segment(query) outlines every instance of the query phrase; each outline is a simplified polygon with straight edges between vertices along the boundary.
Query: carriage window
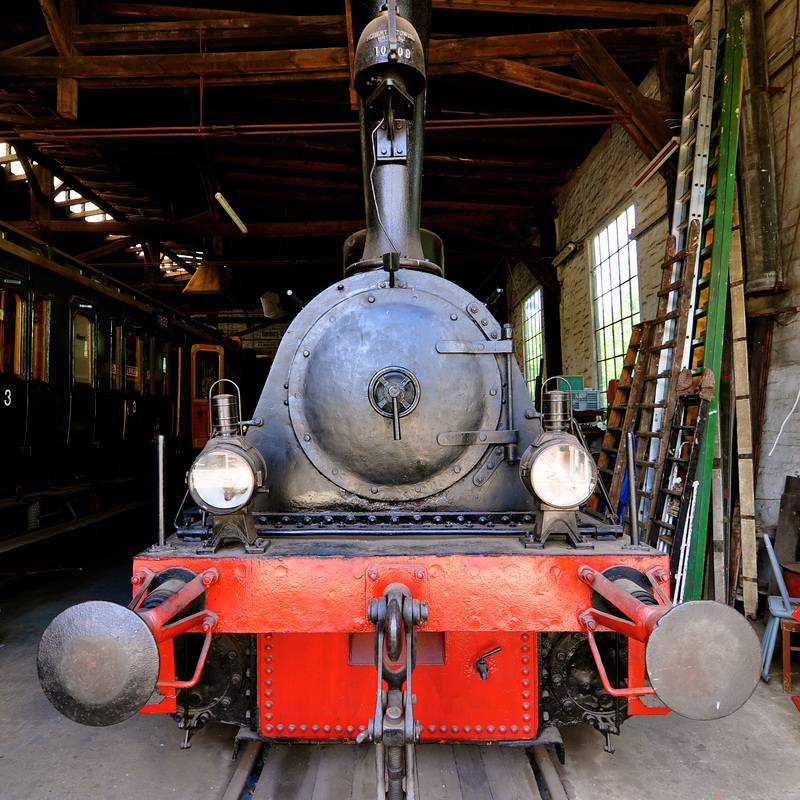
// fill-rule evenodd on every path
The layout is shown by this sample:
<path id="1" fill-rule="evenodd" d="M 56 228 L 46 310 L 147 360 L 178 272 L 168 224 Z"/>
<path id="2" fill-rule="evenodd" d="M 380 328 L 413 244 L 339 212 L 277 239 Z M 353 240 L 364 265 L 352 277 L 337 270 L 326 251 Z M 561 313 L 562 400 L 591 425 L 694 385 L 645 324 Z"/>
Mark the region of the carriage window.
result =
<path id="1" fill-rule="evenodd" d="M 33 303 L 33 319 L 32 380 L 46 382 L 49 378 L 49 317 L 50 301 L 40 297 L 35 297 Z"/>
<path id="2" fill-rule="evenodd" d="M 18 376 L 22 374 L 21 353 L 22 331 L 22 302 L 20 296 L 14 292 L 4 289 L 0 289 L 0 374 Z"/>
<path id="3" fill-rule="evenodd" d="M 145 390 L 151 394 L 155 393 L 155 383 L 157 372 L 157 366 L 155 362 L 155 342 L 153 338 L 149 338 L 146 342 L 146 352 L 145 383 Z"/>
<path id="4" fill-rule="evenodd" d="M 169 355 L 169 343 L 162 343 L 161 351 L 159 357 L 159 365 L 161 385 L 161 394 L 167 396 L 170 394 Z"/>
<path id="5" fill-rule="evenodd" d="M 141 341 L 139 336 L 133 332 L 127 332 L 125 338 L 125 387 L 126 391 L 141 391 L 141 375 L 140 371 L 141 355 Z"/>
<path id="6" fill-rule="evenodd" d="M 112 323 L 111 340 L 111 390 L 122 390 L 122 380 L 121 376 L 122 372 L 121 357 L 121 328 L 117 325 Z"/>
<path id="7" fill-rule="evenodd" d="M 210 388 L 220 377 L 220 354 L 215 350 L 199 350 L 194 353 L 194 386 L 193 397 L 197 399 L 207 399 Z"/>
<path id="8" fill-rule="evenodd" d="M 73 380 L 74 384 L 92 385 L 94 378 L 93 347 L 93 321 L 83 313 L 74 313 L 73 318 Z"/>

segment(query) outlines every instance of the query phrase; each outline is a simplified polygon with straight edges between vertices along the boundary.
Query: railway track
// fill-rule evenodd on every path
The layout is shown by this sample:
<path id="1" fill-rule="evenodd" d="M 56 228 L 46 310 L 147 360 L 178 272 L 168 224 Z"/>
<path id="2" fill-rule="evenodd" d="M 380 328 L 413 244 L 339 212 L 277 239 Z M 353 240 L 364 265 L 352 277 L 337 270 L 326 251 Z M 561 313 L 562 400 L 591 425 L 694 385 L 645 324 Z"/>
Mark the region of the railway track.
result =
<path id="1" fill-rule="evenodd" d="M 265 746 L 261 741 L 249 740 L 243 746 L 237 767 L 222 800 L 375 800 L 376 789 L 374 749 L 370 746 L 353 744 L 279 745 Z M 425 744 L 417 746 L 418 800 L 566 800 L 567 796 L 545 747 L 541 745 L 530 748 L 468 745 Z"/>

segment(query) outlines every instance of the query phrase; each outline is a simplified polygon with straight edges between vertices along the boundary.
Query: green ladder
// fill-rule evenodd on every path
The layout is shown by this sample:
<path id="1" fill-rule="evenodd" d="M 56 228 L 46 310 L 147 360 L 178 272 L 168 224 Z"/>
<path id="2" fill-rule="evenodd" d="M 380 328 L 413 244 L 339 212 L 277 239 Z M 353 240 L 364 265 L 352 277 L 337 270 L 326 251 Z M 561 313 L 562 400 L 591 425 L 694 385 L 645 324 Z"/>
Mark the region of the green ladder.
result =
<path id="1" fill-rule="evenodd" d="M 728 289 L 728 269 L 731 245 L 737 148 L 742 87 L 742 73 L 743 13 L 740 7 L 728 8 L 722 68 L 717 73 L 718 90 L 715 94 L 714 126 L 701 242 L 695 306 L 692 321 L 688 365 L 696 377 L 705 369 L 711 369 L 719 388 L 722 359 Z M 684 600 L 693 600 L 702 598 L 711 494 L 711 483 L 719 408 L 717 391 L 709 403 L 708 414 L 698 456 L 695 479 L 698 483 L 694 505 L 683 589 Z"/>

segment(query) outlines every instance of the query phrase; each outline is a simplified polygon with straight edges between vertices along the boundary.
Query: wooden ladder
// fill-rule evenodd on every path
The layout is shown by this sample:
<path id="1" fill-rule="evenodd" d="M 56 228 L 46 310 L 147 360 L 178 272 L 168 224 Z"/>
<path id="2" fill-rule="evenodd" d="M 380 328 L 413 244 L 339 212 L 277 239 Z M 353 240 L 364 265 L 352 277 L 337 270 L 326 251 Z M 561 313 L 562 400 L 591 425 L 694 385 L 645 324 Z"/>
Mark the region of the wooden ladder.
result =
<path id="1" fill-rule="evenodd" d="M 624 433 L 631 429 L 637 402 L 640 397 L 643 371 L 637 366 L 652 343 L 653 328 L 649 322 L 637 323 L 633 328 L 613 400 L 610 406 L 607 424 L 597 462 L 598 472 L 598 485 L 588 502 L 589 507 L 595 510 L 602 510 L 607 504 L 606 495 L 609 499 L 612 506 L 606 510 L 615 517 L 626 468 L 625 459 L 619 457 L 624 449 Z"/>

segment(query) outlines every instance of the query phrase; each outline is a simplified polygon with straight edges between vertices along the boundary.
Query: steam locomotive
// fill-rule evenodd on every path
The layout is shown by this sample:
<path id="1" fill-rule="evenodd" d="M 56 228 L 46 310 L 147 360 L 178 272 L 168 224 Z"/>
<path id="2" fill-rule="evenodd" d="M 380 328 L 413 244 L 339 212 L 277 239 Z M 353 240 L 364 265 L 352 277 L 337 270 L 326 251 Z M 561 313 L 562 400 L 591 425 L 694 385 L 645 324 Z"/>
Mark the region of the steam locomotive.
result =
<path id="1" fill-rule="evenodd" d="M 591 455 L 572 431 L 567 393 L 546 392 L 541 413 L 535 409 L 512 353 L 512 329 L 497 322 L 482 302 L 442 277 L 442 246 L 437 236 L 418 228 L 429 6 L 412 0 L 354 1 L 355 86 L 359 95 L 367 226 L 345 245 L 345 276 L 302 309 L 284 336 L 252 420 L 242 423 L 238 395 L 223 384 L 211 400 L 213 435 L 188 472 L 189 490 L 199 510 L 183 527 L 134 559 L 132 603 L 127 608 L 104 602 L 83 603 L 59 615 L 42 636 L 38 672 L 46 694 L 59 711 L 84 725 L 111 725 L 137 712 L 174 714 L 186 738 L 209 719 L 235 724 L 268 741 L 367 741 L 375 743 L 377 798 L 415 797 L 415 743 L 423 741 L 529 744 L 556 740 L 558 725 L 590 723 L 609 739 L 629 715 L 675 712 L 696 719 L 715 719 L 738 709 L 753 692 L 759 675 L 760 645 L 746 620 L 725 605 L 707 602 L 670 603 L 668 556 L 624 536 L 614 521 L 581 511 L 598 478 Z"/>

